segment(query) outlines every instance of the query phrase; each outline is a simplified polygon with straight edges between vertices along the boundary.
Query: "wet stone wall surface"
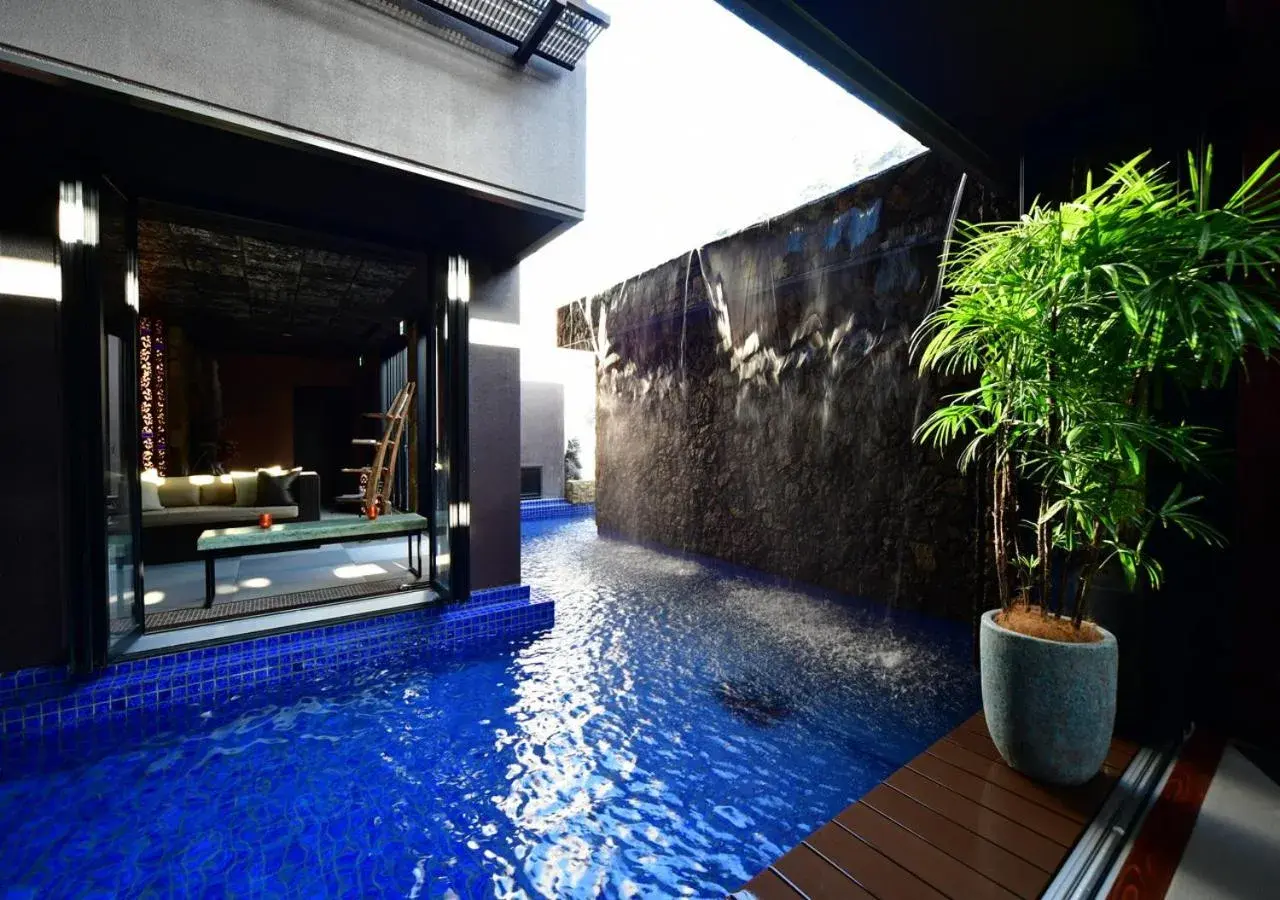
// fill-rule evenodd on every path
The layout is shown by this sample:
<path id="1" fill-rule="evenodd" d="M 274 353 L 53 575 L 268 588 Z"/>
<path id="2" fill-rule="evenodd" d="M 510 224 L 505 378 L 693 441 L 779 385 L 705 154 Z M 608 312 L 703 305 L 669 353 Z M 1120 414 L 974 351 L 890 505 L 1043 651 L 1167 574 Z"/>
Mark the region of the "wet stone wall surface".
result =
<path id="1" fill-rule="evenodd" d="M 920 379 L 909 358 L 910 335 L 934 300 L 940 252 L 954 209 L 962 220 L 988 218 L 993 200 L 970 178 L 960 192 L 961 171 L 928 153 L 822 200 L 684 255 L 577 305 L 589 322 L 598 363 L 596 517 L 601 532 L 689 551 L 879 601 L 959 618 L 972 615 L 982 581 L 976 484 L 936 451 L 915 444 L 912 433 L 940 398 L 959 385 Z"/>

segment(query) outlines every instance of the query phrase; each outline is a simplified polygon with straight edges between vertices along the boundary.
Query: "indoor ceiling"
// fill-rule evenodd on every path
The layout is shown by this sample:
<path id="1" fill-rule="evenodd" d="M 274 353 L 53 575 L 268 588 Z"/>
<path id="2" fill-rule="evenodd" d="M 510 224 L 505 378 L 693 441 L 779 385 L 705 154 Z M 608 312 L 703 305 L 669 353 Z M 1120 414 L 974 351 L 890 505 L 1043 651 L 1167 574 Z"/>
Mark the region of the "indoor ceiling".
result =
<path id="1" fill-rule="evenodd" d="M 359 250 L 335 250 L 226 231 L 198 225 L 142 218 L 138 224 L 141 312 L 184 327 L 190 339 L 211 348 L 259 352 L 358 353 L 398 334 L 398 321 L 387 302 L 417 268 L 412 262 Z"/>

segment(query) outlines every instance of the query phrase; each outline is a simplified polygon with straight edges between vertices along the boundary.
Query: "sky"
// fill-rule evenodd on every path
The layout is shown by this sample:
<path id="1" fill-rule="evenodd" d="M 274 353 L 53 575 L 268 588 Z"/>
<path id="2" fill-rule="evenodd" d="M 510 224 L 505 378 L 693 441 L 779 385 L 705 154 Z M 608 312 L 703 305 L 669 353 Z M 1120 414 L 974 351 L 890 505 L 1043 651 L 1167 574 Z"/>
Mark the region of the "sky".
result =
<path id="1" fill-rule="evenodd" d="M 597 0 L 613 22 L 587 53 L 587 203 L 585 220 L 525 261 L 521 270 L 522 310 L 532 344 L 550 341 L 554 308 L 604 289 L 693 248 L 834 191 L 880 169 L 886 153 L 901 159 L 922 149 L 913 139 L 855 98 L 711 0 Z"/>

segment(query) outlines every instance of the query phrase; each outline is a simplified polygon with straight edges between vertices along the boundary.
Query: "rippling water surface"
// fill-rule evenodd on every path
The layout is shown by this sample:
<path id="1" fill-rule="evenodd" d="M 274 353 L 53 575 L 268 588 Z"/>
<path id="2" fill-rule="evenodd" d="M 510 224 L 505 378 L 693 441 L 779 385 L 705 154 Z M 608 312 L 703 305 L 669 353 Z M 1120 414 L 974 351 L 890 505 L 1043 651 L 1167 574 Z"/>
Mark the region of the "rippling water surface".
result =
<path id="1" fill-rule="evenodd" d="M 965 628 L 775 587 L 722 569 L 597 537 L 591 520 L 525 524 L 524 579 L 558 598 L 555 629 L 515 646 L 449 665 L 364 673 L 290 695 L 243 699 L 231 709 L 212 709 L 174 733 L 41 771 L 9 771 L 0 780 L 0 888 L 9 896 L 210 896 L 606 897 L 723 896 L 978 707 Z"/>

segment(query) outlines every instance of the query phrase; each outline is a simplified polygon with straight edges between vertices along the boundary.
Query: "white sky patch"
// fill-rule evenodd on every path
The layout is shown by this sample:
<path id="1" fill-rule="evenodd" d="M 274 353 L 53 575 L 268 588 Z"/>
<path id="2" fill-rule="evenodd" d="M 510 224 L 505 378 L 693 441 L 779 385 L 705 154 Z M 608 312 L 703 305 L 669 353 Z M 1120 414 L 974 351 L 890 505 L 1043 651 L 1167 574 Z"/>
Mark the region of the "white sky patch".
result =
<path id="1" fill-rule="evenodd" d="M 692 248 L 839 189 L 882 168 L 886 158 L 905 158 L 923 149 L 913 139 L 849 93 L 711 0 L 608 0 L 612 25 L 596 42 L 587 61 L 587 219 L 522 264 L 522 319 L 530 323 L 541 314 L 541 330 L 553 335 L 555 307 L 606 288 Z"/>

